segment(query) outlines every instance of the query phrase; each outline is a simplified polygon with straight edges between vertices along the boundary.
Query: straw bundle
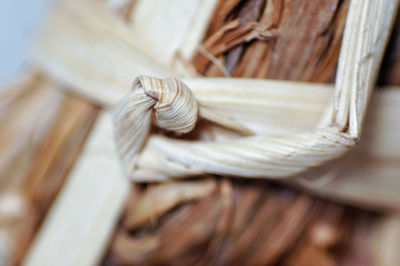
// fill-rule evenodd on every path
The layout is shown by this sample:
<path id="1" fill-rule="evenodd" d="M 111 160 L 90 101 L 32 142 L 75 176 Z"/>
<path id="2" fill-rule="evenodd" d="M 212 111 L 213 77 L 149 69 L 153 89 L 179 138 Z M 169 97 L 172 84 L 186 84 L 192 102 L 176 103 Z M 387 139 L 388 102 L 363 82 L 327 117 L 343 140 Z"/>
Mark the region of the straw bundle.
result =
<path id="1" fill-rule="evenodd" d="M 2 97 L 10 130 L 0 139 L 6 143 L 1 162 L 13 162 L 17 167 L 4 167 L 6 189 L 1 203 L 20 206 L 6 221 L 30 217 L 20 224 L 10 224 L 3 229 L 7 251 L 1 251 L 5 262 L 16 263 L 22 260 L 29 245 L 25 265 L 85 265 L 97 263 L 146 265 L 153 264 L 219 264 L 352 265 L 357 263 L 375 265 L 392 264 L 398 262 L 394 248 L 399 242 L 399 220 L 394 214 L 400 207 L 396 174 L 399 149 L 393 141 L 400 129 L 392 121 L 400 95 L 397 89 L 384 89 L 371 98 L 372 115 L 364 119 L 398 1 L 373 1 L 366 3 L 355 1 L 225 1 L 172 1 L 159 10 L 153 7 L 158 1 L 111 1 L 103 3 L 69 0 L 55 10 L 33 55 L 33 62 L 42 74 L 36 74 Z M 339 51 L 340 57 L 335 90 L 329 85 L 265 80 L 195 79 L 187 77 L 201 75 L 271 78 L 327 82 L 334 80 Z M 388 213 L 372 213 L 321 200 L 299 191 L 292 186 L 301 187 L 311 193 L 366 208 L 383 207 Z M 58 91 L 61 86 L 66 90 L 78 94 L 108 110 L 100 115 L 79 158 L 76 157 L 98 114 L 98 108 Z M 231 179 L 232 176 L 277 179 L 285 185 L 265 181 Z M 165 181 L 160 184 L 130 184 L 125 175 L 139 182 Z M 139 77 L 129 95 L 130 84 L 134 75 L 149 75 L 154 77 Z M 51 210 L 38 233 L 37 228 L 51 204 Z M 185 133 L 189 135 L 175 136 L 164 129 Z M 35 106 L 46 106 L 47 116 L 41 117 L 42 109 Z M 170 180 L 191 176 L 197 177 L 186 181 Z M 35 132 L 34 145 L 30 142 L 32 135 L 20 132 Z M 63 187 L 64 177 L 77 159 Z M 151 121 L 153 105 L 158 120 Z M 154 79 L 173 75 L 179 79 Z M 14 146 L 12 138 L 24 140 Z M 53 205 L 53 199 L 62 185 L 62 189 Z M 361 136 L 361 144 L 349 154 L 359 140 Z M 168 42 L 161 47 L 159 42 L 167 38 Z M 126 170 L 120 169 L 120 157 Z M 27 235 L 18 241 L 17 235 Z"/>

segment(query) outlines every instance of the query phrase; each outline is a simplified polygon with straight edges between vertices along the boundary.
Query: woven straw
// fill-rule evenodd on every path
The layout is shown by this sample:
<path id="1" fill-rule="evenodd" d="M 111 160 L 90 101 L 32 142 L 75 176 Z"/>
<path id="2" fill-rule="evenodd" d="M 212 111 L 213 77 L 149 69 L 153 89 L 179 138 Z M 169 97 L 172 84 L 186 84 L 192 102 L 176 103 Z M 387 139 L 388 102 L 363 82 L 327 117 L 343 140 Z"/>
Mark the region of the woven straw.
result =
<path id="1" fill-rule="evenodd" d="M 399 1 L 243 1 L 159 1 L 155 0 L 117 1 L 68 0 L 56 5 L 52 11 L 32 55 L 32 70 L 2 95 L 0 107 L 6 115 L 1 118 L 8 129 L 1 132 L 0 141 L 5 144 L 0 159 L 2 179 L 5 189 L 0 193 L 1 259 L 3 264 L 48 265 L 277 265 L 395 265 L 399 260 L 396 248 L 400 242 L 400 224 L 396 213 L 400 209 L 399 182 L 397 178 L 399 147 L 396 141 L 400 126 L 392 122 L 399 110 L 400 91 L 396 88 L 380 90 L 372 95 Z M 381 79 L 395 86 L 396 68 L 390 55 L 397 43 L 395 34 L 383 65 Z M 303 83 L 297 81 L 335 82 L 335 85 Z M 231 76 L 258 79 L 235 79 Z M 298 82 L 264 79 L 294 80 Z"/>

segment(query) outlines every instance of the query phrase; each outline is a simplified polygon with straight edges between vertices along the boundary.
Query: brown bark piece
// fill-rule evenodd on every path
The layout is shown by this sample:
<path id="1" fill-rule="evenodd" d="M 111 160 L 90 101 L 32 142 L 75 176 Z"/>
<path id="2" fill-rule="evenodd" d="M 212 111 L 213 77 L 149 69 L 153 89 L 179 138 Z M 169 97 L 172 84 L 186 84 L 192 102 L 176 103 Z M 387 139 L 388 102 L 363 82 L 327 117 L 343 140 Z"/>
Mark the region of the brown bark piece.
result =
<path id="1" fill-rule="evenodd" d="M 236 9 L 229 6 L 230 13 L 225 18 L 226 24 L 221 23 L 221 14 L 217 11 L 224 10 L 221 6 L 216 12 L 208 38 L 204 43 L 204 48 L 212 55 L 225 60 L 226 67 L 234 77 L 249 77 L 326 82 L 332 82 L 334 79 L 349 0 L 308 1 L 278 0 L 272 1 L 268 0 L 264 2 L 256 1 L 246 1 L 243 5 L 237 4 Z M 198 71 L 208 76 L 208 71 L 204 64 L 209 61 L 200 53 L 195 58 L 194 63 L 199 66 Z M 238 26 L 225 28 L 233 22 L 238 18 L 240 22 Z M 209 69 L 212 64 L 207 64 Z"/>

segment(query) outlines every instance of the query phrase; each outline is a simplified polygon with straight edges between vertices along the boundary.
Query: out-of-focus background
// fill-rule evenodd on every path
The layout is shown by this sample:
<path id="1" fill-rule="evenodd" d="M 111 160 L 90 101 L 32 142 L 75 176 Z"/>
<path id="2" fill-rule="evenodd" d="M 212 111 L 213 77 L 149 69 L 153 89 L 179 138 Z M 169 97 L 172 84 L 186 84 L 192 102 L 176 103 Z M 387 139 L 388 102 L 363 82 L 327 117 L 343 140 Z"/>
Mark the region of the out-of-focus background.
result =
<path id="1" fill-rule="evenodd" d="M 44 16 L 49 5 L 53 0 L 1 0 L 0 3 L 0 85 L 11 79 L 25 66 L 27 57 L 31 46 L 40 25 L 43 20 Z"/>

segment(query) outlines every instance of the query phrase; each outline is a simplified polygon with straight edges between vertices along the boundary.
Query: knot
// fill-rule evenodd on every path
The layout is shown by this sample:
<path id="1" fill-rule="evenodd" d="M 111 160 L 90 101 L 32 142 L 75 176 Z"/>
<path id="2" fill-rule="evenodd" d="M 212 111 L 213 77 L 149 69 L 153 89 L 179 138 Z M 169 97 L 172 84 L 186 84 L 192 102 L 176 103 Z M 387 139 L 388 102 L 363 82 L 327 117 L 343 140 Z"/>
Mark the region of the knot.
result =
<path id="1" fill-rule="evenodd" d="M 127 173 L 131 174 L 134 169 L 137 156 L 139 151 L 143 147 L 150 129 L 153 109 L 155 110 L 157 120 L 156 121 L 159 127 L 182 134 L 189 132 L 194 128 L 198 118 L 199 109 L 198 104 L 193 94 L 188 87 L 184 83 L 173 78 L 160 79 L 144 76 L 139 76 L 134 81 L 132 91 L 118 104 L 114 113 L 114 135 L 116 143 L 117 151 L 127 169 Z"/>
<path id="2" fill-rule="evenodd" d="M 186 84 L 174 78 L 159 79 L 146 76 L 140 76 L 134 81 L 133 90 L 143 88 L 146 95 L 156 100 L 154 107 L 156 113 L 157 123 L 159 127 L 179 133 L 188 133 L 194 128 L 198 118 L 198 104 L 193 94 Z"/>

